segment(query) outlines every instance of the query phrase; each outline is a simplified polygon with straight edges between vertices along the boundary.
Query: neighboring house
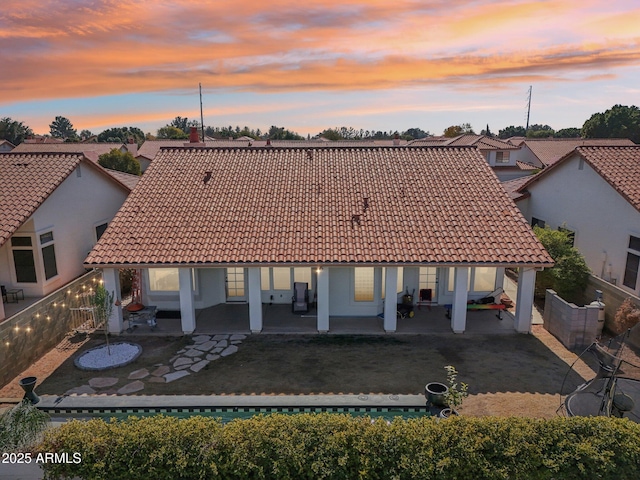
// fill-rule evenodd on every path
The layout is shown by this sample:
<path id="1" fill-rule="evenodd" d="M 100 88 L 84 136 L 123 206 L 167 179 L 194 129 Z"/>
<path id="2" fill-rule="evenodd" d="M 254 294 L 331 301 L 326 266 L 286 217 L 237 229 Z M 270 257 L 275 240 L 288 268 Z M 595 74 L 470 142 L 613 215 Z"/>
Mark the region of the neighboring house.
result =
<path id="1" fill-rule="evenodd" d="M 12 143 L 7 140 L 0 140 L 0 153 L 7 153 L 13 150 L 16 147 Z"/>
<path id="2" fill-rule="evenodd" d="M 130 192 L 129 188 L 109 174 L 105 169 L 79 154 L 8 153 L 0 155 L 0 284 L 8 289 L 21 288 L 25 296 L 44 296 L 72 280 L 84 272 L 83 261 L 87 254 L 103 232 Z M 4 318 L 4 308 L 0 306 L 0 319 Z"/>
<path id="3" fill-rule="evenodd" d="M 484 135 L 468 134 L 463 134 L 453 138 L 441 137 L 435 137 L 411 141 L 410 146 L 473 146 L 477 148 L 494 171 L 501 181 L 528 175 L 530 169 L 535 167 L 528 165 L 523 165 L 517 162 L 517 151 L 521 148 L 502 140 Z"/>
<path id="4" fill-rule="evenodd" d="M 520 138 L 516 141 L 511 139 L 509 141 L 521 147 L 517 159 L 522 162 L 535 166 L 537 168 L 545 168 L 550 166 L 574 150 L 577 146 L 631 146 L 635 145 L 630 139 L 614 139 L 550 138 L 536 139 Z"/>
<path id="5" fill-rule="evenodd" d="M 468 299 L 480 299 L 501 285 L 505 266 L 519 269 L 519 291 L 514 325 L 517 331 L 529 332 L 536 269 L 552 266 L 552 261 L 476 147 L 414 148 L 410 147 L 302 148 L 162 148 L 108 229 L 86 259 L 85 267 L 103 269 L 106 289 L 119 293 L 118 268 L 142 269 L 142 303 L 180 312 L 183 332 L 190 333 L 196 329 L 195 310 L 229 302 L 248 302 L 250 330 L 262 331 L 262 302 L 291 303 L 293 281 L 306 281 L 317 304 L 317 331 L 329 331 L 331 316 L 364 316 L 374 319 L 383 311 L 385 331 L 396 331 L 396 302 L 404 289 L 432 288 L 434 302 L 452 305 L 452 331 L 465 331 Z M 122 309 L 116 307 L 109 328 L 114 334 L 123 330 Z"/>
<path id="6" fill-rule="evenodd" d="M 191 145 L 188 139 L 180 139 L 176 140 L 168 139 L 162 139 L 160 140 L 147 140 L 142 144 L 138 150 L 136 158 L 140 163 L 142 172 L 145 172 L 162 148 L 178 148 Z M 207 140 L 197 145 L 209 147 L 217 146 L 228 147 L 245 147 L 249 145 L 250 141 L 218 140 Z"/>
<path id="7" fill-rule="evenodd" d="M 640 295 L 640 279 L 638 275 L 640 260 L 640 146 L 612 147 L 578 147 L 513 191 L 518 206 L 531 224 L 566 229 L 573 233 L 574 245 L 584 256 L 587 264 L 594 274 L 636 295 Z"/>

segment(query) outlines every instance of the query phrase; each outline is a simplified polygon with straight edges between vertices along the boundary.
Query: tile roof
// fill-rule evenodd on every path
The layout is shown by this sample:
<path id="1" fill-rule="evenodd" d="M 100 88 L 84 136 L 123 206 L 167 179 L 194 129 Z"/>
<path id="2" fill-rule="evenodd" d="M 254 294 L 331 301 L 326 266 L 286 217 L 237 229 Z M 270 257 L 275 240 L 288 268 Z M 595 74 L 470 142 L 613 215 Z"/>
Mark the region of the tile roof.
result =
<path id="1" fill-rule="evenodd" d="M 124 143 L 95 143 L 84 143 L 66 142 L 64 143 L 22 143 L 15 148 L 12 152 L 25 153 L 75 153 L 88 154 L 94 157 L 110 152 L 113 149 L 119 149 L 123 147 Z"/>
<path id="2" fill-rule="evenodd" d="M 516 201 L 527 196 L 527 194 L 519 191 L 522 186 L 526 183 L 530 181 L 532 177 L 528 175 L 514 179 L 501 182 L 501 184 L 505 190 L 514 201 Z"/>
<path id="3" fill-rule="evenodd" d="M 521 170 L 529 171 L 538 170 L 541 168 L 541 167 L 525 162 L 517 160 L 516 163 L 517 167 Z"/>
<path id="4" fill-rule="evenodd" d="M 463 134 L 455 137 L 430 137 L 425 139 L 415 140 L 408 143 L 412 146 L 436 146 L 440 145 L 451 146 L 475 146 L 482 150 L 514 150 L 520 148 L 503 140 L 502 140 L 484 135 L 468 134 Z"/>
<path id="5" fill-rule="evenodd" d="M 124 185 L 128 187 L 129 190 L 133 190 L 139 181 L 141 177 L 137 175 L 131 174 L 110 169 L 104 169 L 109 175 L 113 177 Z"/>
<path id="6" fill-rule="evenodd" d="M 631 146 L 584 146 L 576 147 L 575 151 L 571 152 L 549 167 L 544 169 L 517 189 L 521 193 L 525 193 L 528 186 L 552 173 L 560 165 L 576 154 L 583 158 L 595 171 L 617 191 L 635 208 L 640 211 L 640 146 L 635 144 Z"/>
<path id="7" fill-rule="evenodd" d="M 176 140 L 170 139 L 164 139 L 160 140 L 147 140 L 142 144 L 138 150 L 137 156 L 141 156 L 149 160 L 153 161 L 162 148 L 176 148 L 183 147 L 190 142 L 188 139 L 180 139 Z M 248 146 L 249 142 L 241 140 L 206 140 L 204 143 L 206 147 L 237 147 Z"/>
<path id="8" fill-rule="evenodd" d="M 543 165 L 550 166 L 579 146 L 631 146 L 635 145 L 630 139 L 594 139 L 566 138 L 547 139 L 525 139 L 523 143 L 530 149 Z"/>
<path id="9" fill-rule="evenodd" d="M 35 211 L 49 196 L 76 168 L 83 161 L 106 174 L 106 170 L 90 161 L 80 154 L 41 154 L 35 153 L 25 154 L 11 153 L 0 154 L 0 247 L 4 244 L 11 236 Z M 123 188 L 127 188 L 121 182 L 117 182 Z"/>
<path id="10" fill-rule="evenodd" d="M 301 263 L 308 264 L 380 263 L 403 264 L 457 264 L 550 265 L 552 261 L 513 202 L 508 196 L 484 159 L 475 148 L 378 148 L 296 148 L 164 149 L 158 155 L 85 261 L 86 265 L 263 264 Z"/>

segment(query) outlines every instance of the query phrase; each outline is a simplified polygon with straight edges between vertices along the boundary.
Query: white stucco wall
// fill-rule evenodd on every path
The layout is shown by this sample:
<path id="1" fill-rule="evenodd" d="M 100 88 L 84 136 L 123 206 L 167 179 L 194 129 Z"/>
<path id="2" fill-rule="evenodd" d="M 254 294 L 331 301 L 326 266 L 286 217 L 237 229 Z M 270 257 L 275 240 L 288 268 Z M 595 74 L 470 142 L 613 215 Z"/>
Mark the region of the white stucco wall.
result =
<path id="1" fill-rule="evenodd" d="M 83 163 L 64 180 L 33 214 L 30 220 L 21 227 L 14 235 L 31 235 L 36 269 L 37 283 L 16 283 L 10 241 L 0 250 L 0 256 L 5 263 L 2 267 L 2 277 L 6 277 L 5 269 L 8 270 L 11 285 L 23 289 L 26 296 L 37 296 L 46 295 L 80 275 L 84 272 L 83 262 L 96 241 L 95 227 L 101 224 L 110 222 L 127 197 L 127 191 L 89 165 Z M 45 279 L 40 240 L 40 235 L 49 231 L 53 232 L 57 270 L 58 274 L 49 280 Z"/>
<path id="2" fill-rule="evenodd" d="M 512 151 L 512 156 L 514 161 L 519 161 L 535 165 L 539 167 L 543 167 L 543 165 L 538 158 L 530 149 L 525 143 L 519 150 Z"/>
<path id="3" fill-rule="evenodd" d="M 531 196 L 527 201 L 517 203 L 530 223 L 533 216 L 545 221 L 546 225 L 554 229 L 566 223 L 566 228 L 575 231 L 575 247 L 583 254 L 588 265 L 595 274 L 609 280 L 607 272 L 610 264 L 611 276 L 622 289 L 622 283 L 627 255 L 627 249 L 630 235 L 640 236 L 640 213 L 633 207 L 584 161 L 582 170 L 579 169 L 580 162 L 578 156 L 574 156 L 528 187 Z M 640 293 L 640 286 L 634 293 Z"/>

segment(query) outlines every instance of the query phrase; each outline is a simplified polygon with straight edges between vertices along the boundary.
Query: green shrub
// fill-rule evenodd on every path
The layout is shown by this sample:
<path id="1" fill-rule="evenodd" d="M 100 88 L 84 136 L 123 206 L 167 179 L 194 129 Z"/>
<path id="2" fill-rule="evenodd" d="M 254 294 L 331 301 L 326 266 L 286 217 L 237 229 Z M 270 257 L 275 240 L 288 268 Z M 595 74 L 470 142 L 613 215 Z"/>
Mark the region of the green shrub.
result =
<path id="1" fill-rule="evenodd" d="M 586 478 L 635 479 L 640 461 L 640 426 L 625 419 L 603 418 L 559 418 L 550 420 L 519 418 L 478 418 L 454 417 L 444 420 L 427 417 L 416 419 L 387 421 L 333 414 L 277 415 L 233 421 L 225 425 L 212 418 L 194 417 L 183 420 L 161 416 L 107 422 L 100 420 L 70 422 L 48 433 L 39 448 L 44 452 L 80 453 L 83 461 L 78 464 L 44 464 L 49 479 L 61 476 L 99 479 L 116 478 L 139 479 L 410 479 L 577 479 Z"/>
<path id="2" fill-rule="evenodd" d="M 49 424 L 49 415 L 39 410 L 28 400 L 23 400 L 22 402 L 6 410 L 0 414 L 0 452 L 7 452 L 15 450 L 26 449 L 39 440 L 39 437 Z"/>

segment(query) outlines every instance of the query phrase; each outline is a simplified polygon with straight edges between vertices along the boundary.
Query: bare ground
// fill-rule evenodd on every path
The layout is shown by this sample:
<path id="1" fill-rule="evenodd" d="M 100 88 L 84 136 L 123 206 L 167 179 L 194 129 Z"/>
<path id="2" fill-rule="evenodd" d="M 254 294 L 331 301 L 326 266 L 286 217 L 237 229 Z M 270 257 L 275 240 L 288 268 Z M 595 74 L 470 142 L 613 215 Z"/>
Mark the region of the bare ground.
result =
<path id="1" fill-rule="evenodd" d="M 459 372 L 459 381 L 469 384 L 469 395 L 460 412 L 467 415 L 485 415 L 547 417 L 555 416 L 563 395 L 593 376 L 594 372 L 580 360 L 571 371 L 568 366 L 578 357 L 568 350 L 540 326 L 534 326 L 534 335 L 395 335 L 373 336 L 330 335 L 253 335 L 244 340 L 236 354 L 211 362 L 204 370 L 168 384 L 146 383 L 140 394 L 245 395 L 382 393 L 391 394 L 422 394 L 426 382 L 445 380 L 445 365 L 454 365 Z M 143 353 L 133 364 L 103 372 L 88 372 L 77 369 L 72 362 L 74 357 L 89 348 L 105 342 L 103 337 L 97 336 L 85 342 L 77 341 L 52 351 L 0 391 L 0 398 L 20 397 L 23 393 L 17 383 L 19 378 L 33 375 L 38 377 L 37 394 L 62 394 L 72 388 L 87 384 L 89 379 L 98 376 L 119 377 L 118 388 L 131 381 L 126 378 L 134 370 L 165 364 L 189 341 L 189 337 L 136 337 L 135 342 L 143 346 Z"/>

